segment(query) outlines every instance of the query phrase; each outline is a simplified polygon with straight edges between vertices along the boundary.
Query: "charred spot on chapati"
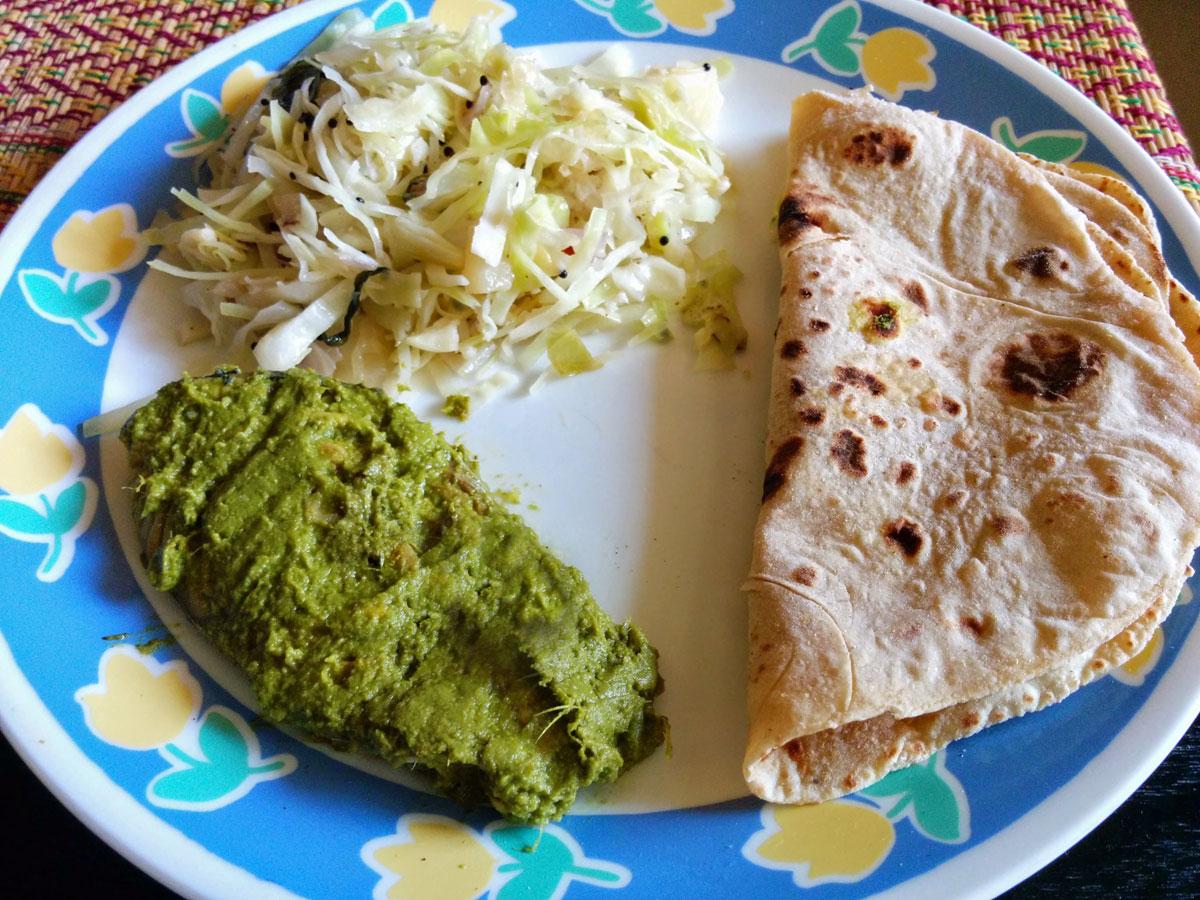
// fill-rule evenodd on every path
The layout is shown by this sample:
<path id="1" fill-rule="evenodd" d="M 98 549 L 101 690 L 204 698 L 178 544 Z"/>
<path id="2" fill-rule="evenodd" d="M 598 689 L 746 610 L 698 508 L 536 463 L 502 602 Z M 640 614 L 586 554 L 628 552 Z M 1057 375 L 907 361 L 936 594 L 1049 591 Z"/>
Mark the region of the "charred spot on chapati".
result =
<path id="1" fill-rule="evenodd" d="M 1020 534 L 1028 530 L 1028 526 L 1023 519 L 1015 516 L 1003 514 L 996 514 L 988 519 L 988 524 L 995 533 L 1001 536 Z"/>
<path id="2" fill-rule="evenodd" d="M 806 586 L 811 586 L 815 583 L 816 575 L 816 569 L 810 566 L 803 566 L 795 568 L 792 573 L 793 578 L 798 582 Z"/>
<path id="3" fill-rule="evenodd" d="M 821 319 L 811 319 L 808 324 L 809 330 L 814 333 L 822 333 L 828 331 L 831 326 L 829 322 Z"/>
<path id="4" fill-rule="evenodd" d="M 924 312 L 928 312 L 928 299 L 924 287 L 918 281 L 909 281 L 903 287 L 903 292 L 905 297 Z"/>
<path id="5" fill-rule="evenodd" d="M 911 559 L 918 556 L 924 543 L 924 538 L 920 525 L 906 518 L 901 518 L 888 524 L 884 528 L 883 533 L 886 540 L 897 548 L 907 557 Z"/>
<path id="6" fill-rule="evenodd" d="M 1027 333 L 998 350 L 994 365 L 1002 383 L 1011 392 L 1050 402 L 1062 402 L 1103 372 L 1105 356 L 1102 349 L 1094 343 L 1065 332 Z"/>
<path id="7" fill-rule="evenodd" d="M 810 191 L 797 191 L 785 197 L 779 208 L 777 229 L 779 244 L 788 244 L 810 228 L 822 229 L 827 221 L 825 215 L 816 207 L 832 202 L 832 198 Z M 818 272 L 810 277 L 818 277 Z"/>
<path id="8" fill-rule="evenodd" d="M 913 154 L 913 138 L 902 131 L 893 127 L 880 127 L 855 134 L 843 152 L 844 158 L 857 165 L 877 166 L 886 162 L 894 166 L 903 165 Z"/>
<path id="9" fill-rule="evenodd" d="M 785 342 L 781 349 L 781 356 L 786 359 L 795 359 L 807 352 L 807 348 L 802 341 L 793 339 Z"/>
<path id="10" fill-rule="evenodd" d="M 956 400 L 950 397 L 942 396 L 941 401 L 942 409 L 951 416 L 956 416 L 962 411 L 962 405 Z"/>
<path id="11" fill-rule="evenodd" d="M 849 314 L 851 328 L 859 330 L 867 341 L 872 342 L 894 339 L 900 335 L 906 316 L 903 306 L 906 302 L 900 299 L 867 297 L 856 300 L 850 307 Z M 907 319 L 911 320 L 914 314 L 907 312 Z"/>
<path id="12" fill-rule="evenodd" d="M 775 451 L 768 465 L 764 479 L 762 500 L 764 503 L 780 489 L 786 481 L 789 467 L 794 459 L 803 449 L 804 441 L 800 436 L 793 436 L 782 443 Z"/>
<path id="13" fill-rule="evenodd" d="M 963 628 L 971 633 L 977 638 L 983 638 L 988 636 L 994 631 L 995 625 L 994 617 L 986 614 L 981 616 L 962 616 L 959 621 Z"/>
<path id="14" fill-rule="evenodd" d="M 845 473 L 854 477 L 862 478 L 868 475 L 866 446 L 864 438 L 859 434 L 851 429 L 842 429 L 836 433 L 831 446 L 831 455 L 840 469 Z"/>
<path id="15" fill-rule="evenodd" d="M 873 374 L 852 366 L 837 366 L 834 371 L 836 380 L 848 385 L 865 389 L 873 396 L 878 396 L 887 392 L 886 384 Z"/>
<path id="16" fill-rule="evenodd" d="M 1059 251 L 1055 248 L 1046 246 L 1041 246 L 1032 248 L 1010 262 L 1017 269 L 1036 278 L 1047 279 L 1053 276 L 1056 269 L 1066 271 L 1069 267 L 1067 260 L 1060 257 Z"/>
<path id="17" fill-rule="evenodd" d="M 877 428 L 883 429 L 888 427 L 887 420 L 877 414 L 870 414 L 869 419 L 870 423 Z"/>
<path id="18" fill-rule="evenodd" d="M 811 406 L 803 408 L 799 412 L 799 418 L 802 423 L 810 426 L 819 426 L 824 422 L 826 413 L 822 408 L 815 406 Z"/>
<path id="19" fill-rule="evenodd" d="M 792 396 L 797 397 L 804 396 L 807 392 L 807 387 L 803 381 L 794 377 L 790 379 L 789 385 L 789 389 Z"/>
<path id="20" fill-rule="evenodd" d="M 916 468 L 915 464 L 909 461 L 901 461 L 895 469 L 894 479 L 896 484 L 903 485 L 911 481 L 916 474 Z"/>

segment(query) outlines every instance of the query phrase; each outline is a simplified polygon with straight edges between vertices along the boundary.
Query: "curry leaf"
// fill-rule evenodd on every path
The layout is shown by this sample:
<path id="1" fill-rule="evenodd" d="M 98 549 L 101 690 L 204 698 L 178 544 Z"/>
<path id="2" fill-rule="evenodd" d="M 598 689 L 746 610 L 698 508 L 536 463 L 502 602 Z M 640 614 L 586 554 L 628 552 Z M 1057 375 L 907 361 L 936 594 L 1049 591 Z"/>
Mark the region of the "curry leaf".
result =
<path id="1" fill-rule="evenodd" d="M 344 314 L 342 331 L 333 335 L 322 335 L 317 339 L 330 346 L 339 346 L 345 343 L 351 334 L 352 322 L 361 305 L 361 294 L 366 281 L 375 275 L 390 271 L 383 267 L 378 267 L 372 270 L 360 272 L 354 279 L 351 297 L 345 314 Z"/>
<path id="2" fill-rule="evenodd" d="M 22 535 L 35 536 L 51 535 L 53 531 L 50 521 L 34 509 L 18 501 L 5 497 L 0 497 L 0 529 L 18 533 Z"/>

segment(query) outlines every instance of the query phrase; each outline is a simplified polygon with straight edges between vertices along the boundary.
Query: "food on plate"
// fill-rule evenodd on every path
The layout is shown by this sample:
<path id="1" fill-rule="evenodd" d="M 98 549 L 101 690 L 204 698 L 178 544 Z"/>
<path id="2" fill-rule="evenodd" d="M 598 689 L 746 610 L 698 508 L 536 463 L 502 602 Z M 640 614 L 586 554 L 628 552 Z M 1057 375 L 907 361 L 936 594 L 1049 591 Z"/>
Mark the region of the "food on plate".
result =
<path id="1" fill-rule="evenodd" d="M 264 715 L 342 748 L 358 748 L 429 773 L 440 789 L 467 804 L 485 801 L 510 818 L 540 823 L 563 815 L 582 786 L 611 780 L 662 744 L 667 725 L 652 707 L 661 688 L 656 653 L 636 625 L 616 625 L 594 601 L 579 571 L 561 562 L 480 481 L 473 458 L 377 390 L 348 385 L 306 370 L 248 375 L 225 370 L 169 384 L 133 415 L 121 432 L 135 477 L 134 502 L 150 581 L 175 594 L 208 639 L 247 674 Z"/>
<path id="2" fill-rule="evenodd" d="M 332 47 L 294 61 L 269 83 L 224 144 L 206 159 L 212 183 L 197 190 L 175 189 L 184 217 L 157 223 L 149 238 L 164 248 L 150 266 L 185 280 L 183 299 L 203 314 L 219 344 L 249 346 L 261 368 L 283 370 L 298 364 L 396 393 L 424 371 L 443 395 L 464 394 L 481 400 L 518 381 L 520 373 L 567 376 L 597 368 L 606 353 L 629 342 L 664 338 L 673 310 L 692 328 L 700 367 L 725 368 L 747 339 L 734 304 L 735 269 L 721 252 L 703 251 L 696 239 L 717 217 L 729 183 L 721 155 L 709 137 L 722 104 L 716 64 L 687 62 L 634 74 L 628 56 L 616 47 L 589 65 L 550 69 L 494 40 L 482 21 L 460 35 L 420 22 L 375 33 L 367 21 L 348 30 Z M 598 332 L 593 349 L 580 336 Z"/>
<path id="3" fill-rule="evenodd" d="M 848 792 L 929 755 L 950 741 L 1056 701 L 1136 654 L 1174 604 L 1200 536 L 1200 374 L 1167 307 L 1172 283 L 1145 210 L 1063 170 L 1032 164 L 961 125 L 856 94 L 809 93 L 793 109 L 790 177 L 778 220 L 783 275 L 769 414 L 766 473 L 748 590 L 750 619 L 749 734 L 744 776 L 755 794 L 776 802 L 816 802 Z"/>

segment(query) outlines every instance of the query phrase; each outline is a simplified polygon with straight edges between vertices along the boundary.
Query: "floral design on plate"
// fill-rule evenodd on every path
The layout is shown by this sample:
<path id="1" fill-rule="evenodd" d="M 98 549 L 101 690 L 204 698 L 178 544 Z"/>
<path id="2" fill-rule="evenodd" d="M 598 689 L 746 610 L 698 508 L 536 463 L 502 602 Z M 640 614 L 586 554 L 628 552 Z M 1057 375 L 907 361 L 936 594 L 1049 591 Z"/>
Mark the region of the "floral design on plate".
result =
<path id="1" fill-rule="evenodd" d="M 165 149 L 168 155 L 179 158 L 201 155 L 219 143 L 225 136 L 232 122 L 242 115 L 262 90 L 271 76 L 259 63 L 250 61 L 231 71 L 222 84 L 219 100 L 206 93 L 190 88 L 184 89 L 180 101 L 180 109 L 185 124 L 192 137 L 168 144 Z"/>
<path id="2" fill-rule="evenodd" d="M 762 830 L 754 833 L 742 850 L 742 855 L 752 863 L 770 869 L 790 872 L 797 886 L 807 888 L 826 883 L 850 883 L 860 881 L 875 871 L 889 854 L 895 842 L 894 825 L 873 806 L 847 799 L 838 799 L 815 805 L 797 806 L 764 805 L 761 811 Z"/>
<path id="3" fill-rule="evenodd" d="M 65 572 L 73 559 L 76 542 L 91 523 L 97 503 L 98 489 L 91 479 L 80 476 L 85 460 L 84 450 L 70 430 L 49 420 L 35 404 L 23 404 L 0 430 L 0 487 L 7 495 L 0 495 L 0 534 L 22 541 L 48 544 L 47 553 L 35 574 L 43 582 L 56 582 Z"/>
<path id="4" fill-rule="evenodd" d="M 146 244 L 139 231 L 135 212 L 129 204 L 117 204 L 95 212 L 83 210 L 75 211 L 55 233 L 51 245 L 55 261 L 65 270 L 62 274 L 40 269 L 22 269 L 17 274 L 18 284 L 24 298 L 33 311 L 48 321 L 72 326 L 84 339 L 95 346 L 103 346 L 109 337 L 97 321 L 116 304 L 120 294 L 120 284 L 112 274 L 125 271 L 138 264 L 146 254 Z"/>
<path id="5" fill-rule="evenodd" d="M 589 11 L 607 18 L 615 29 L 628 37 L 647 38 L 660 35 L 670 27 L 687 34 L 698 36 L 707 36 L 715 32 L 718 20 L 732 13 L 735 9 L 733 0 L 574 0 L 578 5 Z"/>
<path id="6" fill-rule="evenodd" d="M 1113 669 L 1110 673 L 1114 679 L 1128 686 L 1136 687 L 1143 684 L 1147 675 L 1154 669 L 1162 655 L 1165 641 L 1163 629 L 1160 624 L 1154 631 L 1144 647 L 1122 665 Z"/>
<path id="7" fill-rule="evenodd" d="M 216 704 L 201 713 L 202 691 L 185 662 L 178 660 L 162 663 L 127 643 L 108 649 L 100 659 L 98 681 L 77 691 L 74 698 L 82 706 L 86 724 L 95 736 L 114 746 L 137 751 L 156 750 L 171 766 L 153 778 L 146 789 L 147 801 L 158 807 L 204 812 L 222 808 L 246 795 L 256 784 L 288 775 L 298 766 L 295 757 L 287 753 L 264 759 L 257 737 L 239 713 Z"/>
<path id="8" fill-rule="evenodd" d="M 452 30 L 464 31 L 475 17 L 485 19 L 493 29 L 499 29 L 516 17 L 516 10 L 508 3 L 503 0 L 434 0 L 427 17 L 435 23 Z"/>
<path id="9" fill-rule="evenodd" d="M 841 77 L 860 76 L 880 94 L 893 102 L 898 101 L 909 90 L 932 91 L 936 85 L 936 76 L 931 64 L 937 50 L 925 36 L 909 28 L 895 27 L 868 34 L 859 31 L 862 21 L 862 10 L 857 0 L 845 0 L 826 11 L 817 21 L 808 34 L 788 44 L 781 53 L 784 63 L 793 63 L 809 54 L 828 73 Z"/>
<path id="10" fill-rule="evenodd" d="M 578 842 L 561 826 L 548 825 L 543 828 L 517 825 L 501 820 L 490 823 L 482 834 L 450 817 L 410 813 L 400 818 L 395 834 L 374 839 L 363 846 L 360 853 L 364 862 L 382 877 L 373 891 L 374 900 L 407 900 L 432 896 L 453 900 L 472 900 L 485 894 L 492 900 L 560 900 L 573 880 L 601 887 L 619 888 L 629 884 L 632 875 L 624 866 L 587 858 Z"/>
<path id="11" fill-rule="evenodd" d="M 946 768 L 944 751 L 940 751 L 924 761 L 890 773 L 879 781 L 858 792 L 858 796 L 876 804 L 893 824 L 907 818 L 922 836 L 939 843 L 956 844 L 965 842 L 970 836 L 969 807 L 965 792 L 957 778 Z"/>
<path id="12" fill-rule="evenodd" d="M 1088 137 L 1083 131 L 1068 129 L 1054 129 L 1038 130 L 1022 136 L 1018 135 L 1011 118 L 1005 116 L 993 120 L 990 130 L 991 138 L 1014 152 L 1026 153 L 1048 162 L 1064 164 L 1072 163 L 1084 150 Z"/>
<path id="13" fill-rule="evenodd" d="M 191 137 L 169 143 L 165 148 L 168 155 L 179 159 L 205 154 L 224 140 L 231 127 L 260 95 L 273 74 L 257 62 L 249 61 L 231 71 L 222 83 L 219 99 L 195 88 L 186 88 L 180 96 L 180 112 Z M 461 27 L 476 15 L 489 17 L 497 27 L 515 16 L 515 10 L 502 0 L 435 0 L 430 16 L 433 20 L 451 27 Z M 348 28 L 364 20 L 365 16 L 356 10 L 348 10 L 337 17 L 302 51 L 302 55 L 310 55 L 326 49 Z M 381 30 L 406 23 L 414 19 L 411 7 L 403 0 L 390 0 L 375 9 L 370 18 L 375 29 Z"/>
<path id="14" fill-rule="evenodd" d="M 939 843 L 956 844 L 969 840 L 969 809 L 966 794 L 957 778 L 946 767 L 943 751 L 925 761 L 892 773 L 856 794 L 816 805 L 800 806 L 764 805 L 760 814 L 764 828 L 754 833 L 743 847 L 742 855 L 751 862 L 766 868 L 791 872 L 796 885 L 807 888 L 826 883 L 853 883 L 865 879 L 881 865 L 895 844 L 895 825 L 906 818 L 922 836 Z"/>

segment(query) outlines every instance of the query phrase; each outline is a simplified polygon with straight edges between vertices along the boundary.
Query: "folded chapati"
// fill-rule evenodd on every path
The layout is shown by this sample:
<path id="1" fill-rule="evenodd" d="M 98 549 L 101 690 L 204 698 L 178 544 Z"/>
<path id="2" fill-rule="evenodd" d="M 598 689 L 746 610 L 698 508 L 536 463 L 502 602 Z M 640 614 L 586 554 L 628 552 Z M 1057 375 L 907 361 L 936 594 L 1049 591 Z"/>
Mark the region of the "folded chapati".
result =
<path id="1" fill-rule="evenodd" d="M 748 590 L 750 623 L 749 734 L 744 776 L 756 795 L 776 802 L 814 802 L 853 791 L 978 729 L 1056 701 L 1136 654 L 1174 604 L 1200 533 L 1200 374 L 1169 311 L 1196 302 L 1176 299 L 1145 204 L 1095 180 L 1031 163 L 961 125 L 857 95 L 810 93 L 796 100 L 791 133 L 792 171 L 778 221 L 783 277 L 769 414 L 766 473 Z"/>

